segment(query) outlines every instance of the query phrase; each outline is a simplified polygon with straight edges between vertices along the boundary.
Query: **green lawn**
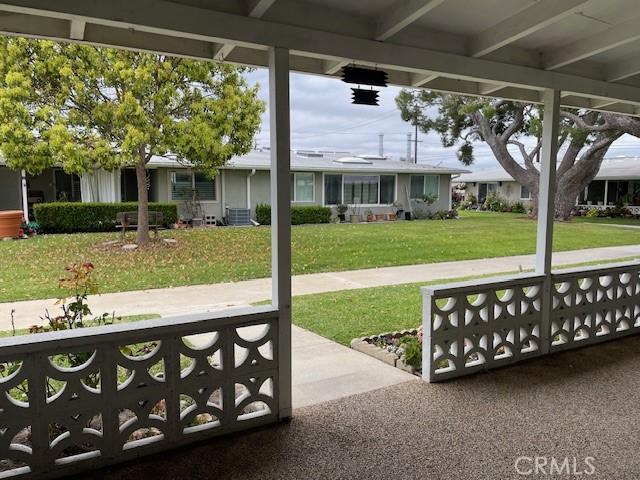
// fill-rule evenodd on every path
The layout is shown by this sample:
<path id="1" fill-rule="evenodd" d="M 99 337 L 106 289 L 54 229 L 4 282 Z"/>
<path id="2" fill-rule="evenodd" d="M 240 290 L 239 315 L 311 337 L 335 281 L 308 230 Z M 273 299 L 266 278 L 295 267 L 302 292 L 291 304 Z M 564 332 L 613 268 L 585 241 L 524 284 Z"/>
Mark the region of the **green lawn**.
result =
<path id="1" fill-rule="evenodd" d="M 44 235 L 27 240 L 0 242 L 0 301 L 56 297 L 57 281 L 65 265 L 75 261 L 88 260 L 94 263 L 101 292 L 109 292 L 240 280 L 270 276 L 270 229 L 266 227 L 253 228 L 222 228 L 168 231 L 162 234 L 177 239 L 178 247 L 159 245 L 144 250 L 128 252 L 99 248 L 100 243 L 119 238 L 117 233 L 58 235 Z M 309 225 L 293 227 L 293 272 L 297 274 L 480 258 L 533 253 L 535 249 L 535 222 L 516 214 L 467 212 L 458 220 L 436 221 L 390 222 L 377 224 Z M 572 222 L 557 224 L 554 247 L 557 251 L 603 246 L 633 244 L 640 240 L 636 230 Z"/>
<path id="2" fill-rule="evenodd" d="M 426 285 L 453 283 L 468 280 L 472 278 L 485 278 L 499 275 L 484 275 L 478 276 L 402 285 L 380 287 L 298 296 L 292 298 L 292 320 L 294 324 L 337 342 L 349 346 L 352 339 L 384 333 L 415 328 L 422 324 L 422 314 L 423 300 L 419 288 Z M 557 268 L 571 268 L 606 263 L 592 261 L 577 264 L 565 265 Z M 610 261 L 614 263 L 634 260 L 638 257 L 627 257 Z M 505 272 L 500 275 L 514 274 L 518 272 Z M 474 295 L 469 301 L 474 301 Z"/>
<path id="3" fill-rule="evenodd" d="M 640 226 L 640 219 L 630 218 L 619 218 L 597 217 L 592 218 L 588 217 L 573 217 L 572 221 L 579 223 L 589 223 L 606 224 L 627 225 Z"/>

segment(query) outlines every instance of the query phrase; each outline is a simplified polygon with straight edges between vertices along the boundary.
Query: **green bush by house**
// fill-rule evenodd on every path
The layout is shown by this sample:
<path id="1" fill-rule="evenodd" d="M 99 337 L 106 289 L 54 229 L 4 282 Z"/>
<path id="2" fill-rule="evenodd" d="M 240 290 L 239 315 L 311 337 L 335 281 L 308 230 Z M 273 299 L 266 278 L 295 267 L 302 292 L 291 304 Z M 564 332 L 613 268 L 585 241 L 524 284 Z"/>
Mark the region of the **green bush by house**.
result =
<path id="1" fill-rule="evenodd" d="M 291 222 L 293 225 L 308 224 L 330 223 L 331 217 L 331 208 L 323 206 L 293 206 L 291 209 Z M 258 204 L 256 207 L 256 218 L 257 222 L 263 225 L 271 225 L 271 206 L 266 204 Z"/>
<path id="2" fill-rule="evenodd" d="M 112 231 L 116 229 L 116 216 L 118 212 L 137 211 L 137 202 L 110 203 L 54 202 L 56 203 L 42 203 L 33 205 L 36 219 L 40 227 L 40 231 L 44 233 L 66 233 Z M 149 203 L 149 210 L 162 212 L 165 228 L 173 225 L 177 220 L 177 205 L 169 203 Z"/>

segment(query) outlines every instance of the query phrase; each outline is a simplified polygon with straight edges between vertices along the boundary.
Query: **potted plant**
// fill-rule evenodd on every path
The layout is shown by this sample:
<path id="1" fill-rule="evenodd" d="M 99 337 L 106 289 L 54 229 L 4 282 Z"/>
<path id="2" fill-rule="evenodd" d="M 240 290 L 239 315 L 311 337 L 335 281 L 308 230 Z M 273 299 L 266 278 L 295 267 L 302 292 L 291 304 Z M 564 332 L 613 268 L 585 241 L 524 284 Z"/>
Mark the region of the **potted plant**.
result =
<path id="1" fill-rule="evenodd" d="M 0 239 L 5 238 L 18 238 L 20 235 L 21 226 L 23 222 L 23 212 L 19 210 L 11 210 L 9 211 L 4 211 L 0 212 Z"/>
<path id="2" fill-rule="evenodd" d="M 404 212 L 403 205 L 397 201 L 393 203 L 393 205 L 396 209 L 396 210 L 395 214 L 397 218 L 402 218 Z"/>
<path id="3" fill-rule="evenodd" d="M 341 223 L 346 221 L 346 215 L 345 215 L 348 209 L 348 206 L 343 204 L 339 204 L 336 208 L 337 212 L 337 216 Z"/>
<path id="4" fill-rule="evenodd" d="M 361 220 L 361 216 L 358 209 L 357 205 L 353 205 L 351 208 L 350 215 L 350 222 L 353 223 L 359 223 Z"/>
<path id="5" fill-rule="evenodd" d="M 391 221 L 395 221 L 397 218 L 397 214 L 392 212 L 387 214 L 387 220 Z"/>
<path id="6" fill-rule="evenodd" d="M 375 216 L 375 220 L 378 221 L 384 221 L 385 219 L 385 214 L 383 213 L 376 213 Z"/>
<path id="7" fill-rule="evenodd" d="M 375 221 L 375 215 L 374 215 L 372 210 L 370 209 L 369 208 L 366 212 L 367 218 L 367 222 L 371 222 Z"/>

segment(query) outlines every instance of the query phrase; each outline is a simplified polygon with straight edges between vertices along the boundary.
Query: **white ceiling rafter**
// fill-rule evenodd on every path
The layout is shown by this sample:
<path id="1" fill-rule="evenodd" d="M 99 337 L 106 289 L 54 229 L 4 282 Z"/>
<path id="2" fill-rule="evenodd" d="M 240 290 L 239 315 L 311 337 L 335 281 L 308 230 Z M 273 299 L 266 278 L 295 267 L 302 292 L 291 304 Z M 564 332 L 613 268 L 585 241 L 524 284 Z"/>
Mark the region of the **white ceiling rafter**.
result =
<path id="1" fill-rule="evenodd" d="M 253 18 L 261 18 L 267 11 L 274 4 L 276 0 L 246 0 L 246 6 L 247 16 Z M 213 59 L 220 61 L 224 61 L 236 46 L 232 44 L 224 44 L 214 45 L 213 50 Z"/>
<path id="2" fill-rule="evenodd" d="M 540 0 L 525 9 L 490 28 L 472 37 L 470 41 L 470 55 L 474 57 L 481 57 L 544 28 L 576 12 L 591 0 Z"/>
<path id="3" fill-rule="evenodd" d="M 419 82 L 424 88 L 439 87 L 451 91 L 459 87 L 460 93 L 479 95 L 500 84 L 495 96 L 524 101 L 537 101 L 541 89 L 560 89 L 575 105 L 591 101 L 615 101 L 610 108 L 615 109 L 623 104 L 640 105 L 640 87 L 630 83 L 613 83 L 602 80 L 607 74 L 604 68 L 595 71 L 583 62 L 570 69 L 548 71 L 541 68 L 536 61 L 523 60 L 523 55 L 535 58 L 540 52 L 511 45 L 482 58 L 468 57 L 464 36 L 446 31 L 440 36 L 429 33 L 434 26 L 415 25 L 403 32 L 399 40 L 376 41 L 371 39 L 370 26 L 366 32 L 360 23 L 354 31 L 327 22 L 333 11 L 328 7 L 319 21 L 304 17 L 300 24 L 287 9 L 274 9 L 271 15 L 257 19 L 235 13 L 189 5 L 177 0 L 111 0 L 107 2 L 95 0 L 0 0 L 0 12 L 11 13 L 0 18 L 0 31 L 12 34 L 69 40 L 70 20 L 79 19 L 87 23 L 84 42 L 135 49 L 162 50 L 179 55 L 198 58 L 207 51 L 204 58 L 212 59 L 212 50 L 220 49 L 219 45 L 230 44 L 235 46 L 225 61 L 249 65 L 264 65 L 265 52 L 270 44 L 291 50 L 291 70 L 325 75 L 327 68 L 340 61 L 380 67 L 390 72 L 390 84 L 410 86 Z M 454 40 L 454 48 L 449 48 L 449 37 Z M 154 37 L 162 47 L 154 48 Z M 492 88 L 477 84 L 496 84 Z M 457 36 L 463 43 L 455 43 Z"/>
<path id="4" fill-rule="evenodd" d="M 396 5 L 390 9 L 390 13 L 385 15 L 377 23 L 374 40 L 384 41 L 391 37 L 417 20 L 444 2 L 446 0 L 397 0 Z"/>
<path id="5" fill-rule="evenodd" d="M 69 28 L 69 35 L 70 39 L 79 41 L 84 40 L 86 24 L 86 22 L 82 20 L 77 19 L 73 19 L 68 23 L 70 23 Z"/>
<path id="6" fill-rule="evenodd" d="M 621 24 L 613 26 L 601 33 L 577 41 L 569 45 L 555 49 L 545 53 L 543 57 L 544 68 L 548 70 L 554 70 L 607 51 L 640 39 L 640 21 L 637 19 L 632 19 Z"/>

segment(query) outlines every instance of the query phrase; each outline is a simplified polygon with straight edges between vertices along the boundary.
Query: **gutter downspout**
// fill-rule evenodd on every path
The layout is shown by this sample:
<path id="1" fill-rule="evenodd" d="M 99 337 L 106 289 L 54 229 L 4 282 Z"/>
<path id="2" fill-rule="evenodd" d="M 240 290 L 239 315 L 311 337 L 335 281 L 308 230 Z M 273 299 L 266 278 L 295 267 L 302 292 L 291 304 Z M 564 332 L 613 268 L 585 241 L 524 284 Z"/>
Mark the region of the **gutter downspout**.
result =
<path id="1" fill-rule="evenodd" d="M 26 172 L 23 168 L 21 171 L 21 181 L 22 203 L 23 215 L 25 219 L 25 222 L 29 223 L 28 202 L 28 194 L 27 187 Z"/>
<path id="2" fill-rule="evenodd" d="M 247 175 L 246 180 L 246 202 L 247 208 L 251 210 L 251 177 L 255 175 L 256 173 L 256 169 L 252 169 L 250 174 Z"/>
<path id="3" fill-rule="evenodd" d="M 221 217 L 222 225 L 226 224 L 227 214 L 227 210 L 225 200 L 226 202 L 226 183 L 225 179 L 226 177 L 224 168 L 220 171 L 221 177 L 220 181 L 221 185 L 220 205 L 221 213 L 220 211 Z"/>

